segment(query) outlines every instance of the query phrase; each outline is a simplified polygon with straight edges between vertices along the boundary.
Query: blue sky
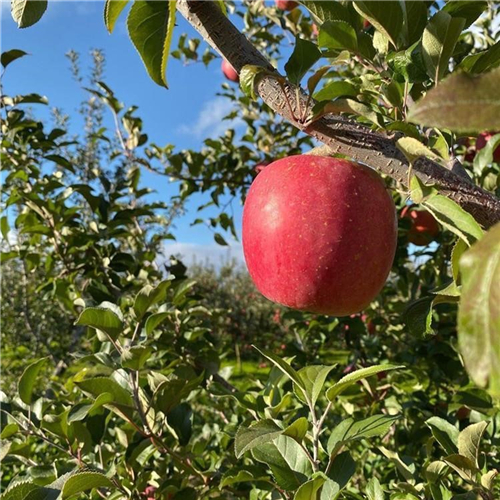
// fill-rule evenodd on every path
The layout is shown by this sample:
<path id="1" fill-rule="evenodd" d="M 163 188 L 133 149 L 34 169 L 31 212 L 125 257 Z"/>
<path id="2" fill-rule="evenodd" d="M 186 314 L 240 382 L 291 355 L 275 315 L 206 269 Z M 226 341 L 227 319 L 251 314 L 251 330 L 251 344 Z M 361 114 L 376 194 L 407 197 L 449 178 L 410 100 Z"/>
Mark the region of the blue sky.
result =
<path id="1" fill-rule="evenodd" d="M 1 50 L 22 49 L 31 55 L 15 62 L 7 69 L 3 83 L 7 95 L 35 92 L 48 97 L 50 106 L 57 106 L 70 115 L 74 115 L 84 94 L 73 79 L 65 53 L 73 49 L 81 54 L 82 69 L 90 66 L 89 51 L 93 48 L 103 49 L 106 56 L 105 80 L 124 104 L 139 106 L 138 114 L 143 120 L 144 130 L 154 142 L 160 145 L 171 143 L 180 149 L 187 148 L 200 149 L 204 138 L 221 133 L 229 124 L 220 120 L 229 110 L 227 102 L 215 96 L 223 80 L 219 61 L 213 61 L 207 70 L 202 63 L 185 66 L 176 60 L 170 58 L 168 72 L 169 91 L 159 87 L 150 80 L 138 55 L 127 35 L 124 15 L 119 19 L 113 35 L 108 35 L 103 22 L 103 1 L 49 1 L 48 9 L 39 23 L 27 29 L 19 30 L 10 16 L 10 1 L 1 0 Z M 190 227 L 190 222 L 197 217 L 195 209 L 203 198 L 197 197 L 187 206 L 188 214 L 177 221 L 174 233 L 178 241 L 167 250 L 182 253 L 190 260 L 194 254 L 199 259 L 209 258 L 217 260 L 228 250 L 215 244 L 210 230 L 202 226 Z M 166 200 L 177 189 L 165 179 L 145 172 L 142 183 L 157 190 L 159 198 Z M 189 25 L 179 16 L 177 33 L 193 32 Z M 234 241 L 230 250 L 232 256 L 241 258 L 241 246 Z M 236 225 L 240 227 L 241 207 L 236 202 L 234 206 Z M 75 132 L 83 125 L 74 119 L 69 130 Z"/>

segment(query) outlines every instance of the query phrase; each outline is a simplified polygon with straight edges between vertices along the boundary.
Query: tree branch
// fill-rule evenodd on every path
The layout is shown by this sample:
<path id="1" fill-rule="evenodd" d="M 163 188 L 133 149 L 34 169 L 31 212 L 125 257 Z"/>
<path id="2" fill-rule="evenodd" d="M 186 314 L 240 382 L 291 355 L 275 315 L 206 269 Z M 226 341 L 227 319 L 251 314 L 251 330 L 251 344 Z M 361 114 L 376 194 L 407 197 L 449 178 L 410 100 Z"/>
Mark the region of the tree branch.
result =
<path id="1" fill-rule="evenodd" d="M 330 154 L 339 153 L 359 162 L 366 164 L 406 186 L 408 174 L 408 162 L 401 151 L 396 147 L 396 137 L 373 131 L 366 127 L 344 116 L 329 114 L 310 124 L 302 122 L 296 118 L 302 116 L 305 108 L 314 106 L 315 101 L 289 82 L 281 86 L 274 76 L 270 75 L 261 78 L 255 90 L 267 105 L 297 128 L 317 139 L 326 145 Z M 199 0 L 177 0 L 177 9 L 212 47 L 231 63 L 239 74 L 244 65 L 258 65 L 274 72 L 274 69 L 266 59 L 231 22 L 222 12 L 216 2 Z M 500 221 L 500 200 L 492 194 L 473 184 L 450 170 L 444 168 L 428 158 L 421 157 L 413 163 L 413 171 L 424 183 L 436 185 L 442 193 L 452 199 L 473 215 L 478 221 L 487 228 Z"/>

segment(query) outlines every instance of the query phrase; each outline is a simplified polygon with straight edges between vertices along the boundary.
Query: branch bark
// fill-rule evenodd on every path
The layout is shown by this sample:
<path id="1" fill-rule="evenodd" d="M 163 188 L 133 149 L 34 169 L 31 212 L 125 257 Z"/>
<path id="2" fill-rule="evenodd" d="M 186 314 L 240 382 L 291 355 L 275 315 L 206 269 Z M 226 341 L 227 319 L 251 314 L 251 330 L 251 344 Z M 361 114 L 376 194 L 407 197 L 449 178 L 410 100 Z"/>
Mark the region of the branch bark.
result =
<path id="1" fill-rule="evenodd" d="M 304 108 L 314 106 L 315 102 L 300 89 L 297 94 L 297 87 L 288 82 L 282 88 L 273 76 L 264 76 L 259 82 L 256 91 L 265 103 L 294 126 L 325 144 L 325 154 L 339 153 L 373 168 L 406 186 L 408 174 L 408 162 L 403 154 L 396 146 L 397 137 L 374 131 L 344 116 L 330 114 L 307 126 L 295 118 L 303 115 Z M 177 0 L 177 9 L 208 43 L 231 64 L 239 74 L 244 65 L 258 65 L 274 72 L 274 69 L 266 59 L 231 22 L 221 11 L 217 2 L 206 0 Z M 413 172 L 425 183 L 434 183 L 441 193 L 455 201 L 476 218 L 478 222 L 487 228 L 500 221 L 500 200 L 492 194 L 473 184 L 459 175 L 427 158 L 421 157 L 413 163 Z"/>

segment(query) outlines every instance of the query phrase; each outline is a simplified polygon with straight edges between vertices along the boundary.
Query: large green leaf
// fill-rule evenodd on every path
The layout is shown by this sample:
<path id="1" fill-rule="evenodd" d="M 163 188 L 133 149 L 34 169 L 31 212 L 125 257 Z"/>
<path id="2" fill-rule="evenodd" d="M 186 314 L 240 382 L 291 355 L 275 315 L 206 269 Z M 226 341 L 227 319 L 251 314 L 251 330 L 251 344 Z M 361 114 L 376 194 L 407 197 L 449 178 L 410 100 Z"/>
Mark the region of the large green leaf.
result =
<path id="1" fill-rule="evenodd" d="M 358 48 L 357 35 L 353 27 L 344 21 L 327 21 L 321 26 L 318 38 L 318 43 L 321 48 L 328 49 L 348 50 L 352 52 L 356 52 Z"/>
<path id="2" fill-rule="evenodd" d="M 115 488 L 115 486 L 111 480 L 102 473 L 94 471 L 83 471 L 81 472 L 76 472 L 67 479 L 62 489 L 61 498 L 64 499 L 90 490 L 96 488 Z"/>
<path id="3" fill-rule="evenodd" d="M 401 40 L 404 26 L 404 19 L 402 3 L 396 0 L 387 1 L 373 0 L 365 1 L 357 0 L 352 3 L 356 10 L 371 23 L 374 27 L 385 35 L 389 39 L 393 46 L 397 48 L 401 45 L 405 44 L 407 40 Z"/>
<path id="4" fill-rule="evenodd" d="M 133 403 L 131 393 L 128 391 L 114 380 L 107 377 L 95 377 L 76 382 L 76 385 L 84 392 L 96 398 L 105 393 L 111 394 L 113 396 L 113 400 L 112 404 L 122 405 L 132 407 Z"/>
<path id="5" fill-rule="evenodd" d="M 159 85 L 168 88 L 166 77 L 166 71 L 175 20 L 175 0 L 146 0 L 134 2 L 130 10 L 127 21 L 129 35 L 134 45 L 138 51 L 149 74 L 153 81 Z"/>
<path id="6" fill-rule="evenodd" d="M 481 387 L 487 387 L 491 394 L 500 398 L 500 223 L 489 230 L 484 237 L 463 254 L 460 260 L 460 266 L 462 278 L 462 296 L 458 316 L 458 336 L 459 346 L 467 370 L 474 382 Z"/>
<path id="7" fill-rule="evenodd" d="M 299 376 L 303 382 L 304 389 L 302 389 L 295 384 L 294 385 L 294 390 L 297 396 L 304 402 L 310 402 L 312 406 L 314 406 L 322 390 L 327 377 L 330 372 L 335 366 L 315 365 L 311 365 L 303 368 L 298 371 Z"/>
<path id="8" fill-rule="evenodd" d="M 91 327 L 104 332 L 109 335 L 112 339 L 116 339 L 123 329 L 123 316 L 119 308 L 115 305 L 108 302 L 103 302 L 97 307 L 90 307 L 83 310 L 75 324 Z"/>
<path id="9" fill-rule="evenodd" d="M 301 443 L 307 433 L 309 427 L 309 423 L 306 417 L 300 417 L 287 427 L 283 432 L 283 434 L 291 437 L 297 441 Z"/>
<path id="10" fill-rule="evenodd" d="M 462 69 L 471 73 L 478 74 L 489 70 L 495 68 L 500 65 L 500 40 L 486 50 L 468 56 L 463 59 L 459 66 Z"/>
<path id="11" fill-rule="evenodd" d="M 104 11 L 104 19 L 106 27 L 109 33 L 113 32 L 116 22 L 118 18 L 127 4 L 129 0 L 106 0 Z"/>
<path id="12" fill-rule="evenodd" d="M 301 485 L 294 495 L 294 500 L 317 500 L 319 491 L 323 485 L 328 479 L 322 472 L 316 474 L 314 478 Z"/>
<path id="13" fill-rule="evenodd" d="M 482 237 L 483 231 L 472 215 L 467 212 L 454 201 L 449 198 L 442 195 L 437 194 L 431 196 L 424 200 L 423 204 L 429 212 L 431 212 L 440 223 L 460 237 L 469 245 Z"/>
<path id="14" fill-rule="evenodd" d="M 468 426 L 462 431 L 460 433 L 458 437 L 458 448 L 459 454 L 468 458 L 479 468 L 478 458 L 479 458 L 480 443 L 485 430 L 488 426 L 488 422 L 482 421 Z"/>
<path id="15" fill-rule="evenodd" d="M 25 28 L 33 25 L 39 21 L 47 9 L 48 1 L 46 0 L 11 0 L 11 13 L 14 20 L 17 24 L 19 28 Z"/>
<path id="16" fill-rule="evenodd" d="M 442 10 L 454 17 L 464 18 L 465 22 L 464 29 L 468 28 L 471 24 L 475 22 L 488 7 L 488 2 L 481 0 L 451 0 L 445 4 Z"/>
<path id="17" fill-rule="evenodd" d="M 447 454 L 453 454 L 457 453 L 459 430 L 447 421 L 439 417 L 435 416 L 428 419 L 425 423 L 431 430 L 434 437 L 444 449 Z"/>
<path id="18" fill-rule="evenodd" d="M 361 380 L 385 371 L 389 371 L 401 368 L 405 366 L 388 364 L 386 365 L 377 365 L 357 370 L 345 376 L 327 390 L 327 396 L 328 400 L 333 401 L 336 397 L 353 384 L 355 384 Z"/>
<path id="19" fill-rule="evenodd" d="M 354 474 L 356 470 L 356 463 L 353 459 L 351 455 L 348 451 L 345 451 L 337 456 L 336 456 L 328 473 L 329 479 L 335 482 L 338 486 L 340 490 L 343 489 Z"/>
<path id="20" fill-rule="evenodd" d="M 458 72 L 451 75 L 425 95 L 410 111 L 409 120 L 422 125 L 449 129 L 460 132 L 480 132 L 486 130 L 494 130 L 500 128 L 500 95 L 498 91 L 498 82 L 500 78 L 500 67 L 486 73 L 476 76 L 465 73 Z"/>
<path id="21" fill-rule="evenodd" d="M 303 4 L 322 24 L 326 21 L 343 21 L 352 24 L 352 18 L 348 9 L 336 0 L 301 0 L 300 3 Z"/>
<path id="22" fill-rule="evenodd" d="M 295 46 L 293 52 L 285 65 L 285 69 L 288 79 L 297 86 L 307 72 L 321 57 L 321 53 L 316 44 L 296 36 Z"/>
<path id="23" fill-rule="evenodd" d="M 305 452 L 295 440 L 287 436 L 281 435 L 272 442 L 268 442 L 253 449 L 252 454 L 255 460 L 268 464 L 278 485 L 285 490 L 296 490 L 309 479 L 312 473 L 312 466 Z"/>
<path id="24" fill-rule="evenodd" d="M 442 78 L 448 69 L 449 61 L 459 37 L 465 25 L 465 19 L 453 17 L 449 14 L 439 10 L 430 20 L 425 29 L 422 38 L 423 58 L 429 77 L 437 82 Z"/>
<path id="25" fill-rule="evenodd" d="M 282 433 L 283 431 L 274 421 L 266 419 L 255 422 L 248 427 L 240 427 L 235 437 L 235 453 L 237 458 L 239 458 L 247 451 L 267 442 L 271 441 Z"/>
<path id="26" fill-rule="evenodd" d="M 47 357 L 38 360 L 28 366 L 24 371 L 19 380 L 18 385 L 18 391 L 20 399 L 27 405 L 31 404 L 32 399 L 33 391 L 39 372 L 43 369 L 48 359 Z"/>
<path id="27" fill-rule="evenodd" d="M 327 449 L 329 454 L 335 453 L 344 443 L 365 438 L 385 435 L 393 424 L 399 417 L 395 416 L 379 414 L 357 421 L 350 418 L 344 420 L 334 428 L 329 438 L 327 445 Z"/>

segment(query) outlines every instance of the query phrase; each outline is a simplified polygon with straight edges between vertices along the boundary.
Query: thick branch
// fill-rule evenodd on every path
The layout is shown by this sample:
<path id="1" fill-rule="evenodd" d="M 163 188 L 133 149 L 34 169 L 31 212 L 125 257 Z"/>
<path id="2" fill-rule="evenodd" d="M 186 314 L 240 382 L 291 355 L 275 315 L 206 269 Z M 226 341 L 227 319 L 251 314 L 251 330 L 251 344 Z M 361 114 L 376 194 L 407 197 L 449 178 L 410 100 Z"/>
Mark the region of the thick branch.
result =
<path id="1" fill-rule="evenodd" d="M 308 126 L 296 118 L 303 115 L 308 102 L 308 97 L 301 89 L 297 94 L 297 87 L 287 82 L 282 89 L 277 79 L 272 76 L 264 76 L 259 82 L 257 92 L 267 105 L 299 129 L 324 143 L 331 153 L 339 153 L 371 167 L 405 185 L 408 179 L 408 162 L 400 150 L 396 147 L 395 138 L 372 130 L 346 117 L 330 114 L 314 122 Z M 255 65 L 274 70 L 265 58 L 228 19 L 219 8 L 217 2 L 201 0 L 178 0 L 177 8 L 187 20 L 214 49 L 227 59 L 238 72 L 246 65 Z M 486 228 L 500 221 L 500 200 L 490 193 L 473 184 L 429 159 L 422 157 L 413 164 L 413 172 L 425 183 L 434 183 L 441 192 L 455 201 L 472 214 Z M 316 103 L 310 98 L 309 107 Z"/>

